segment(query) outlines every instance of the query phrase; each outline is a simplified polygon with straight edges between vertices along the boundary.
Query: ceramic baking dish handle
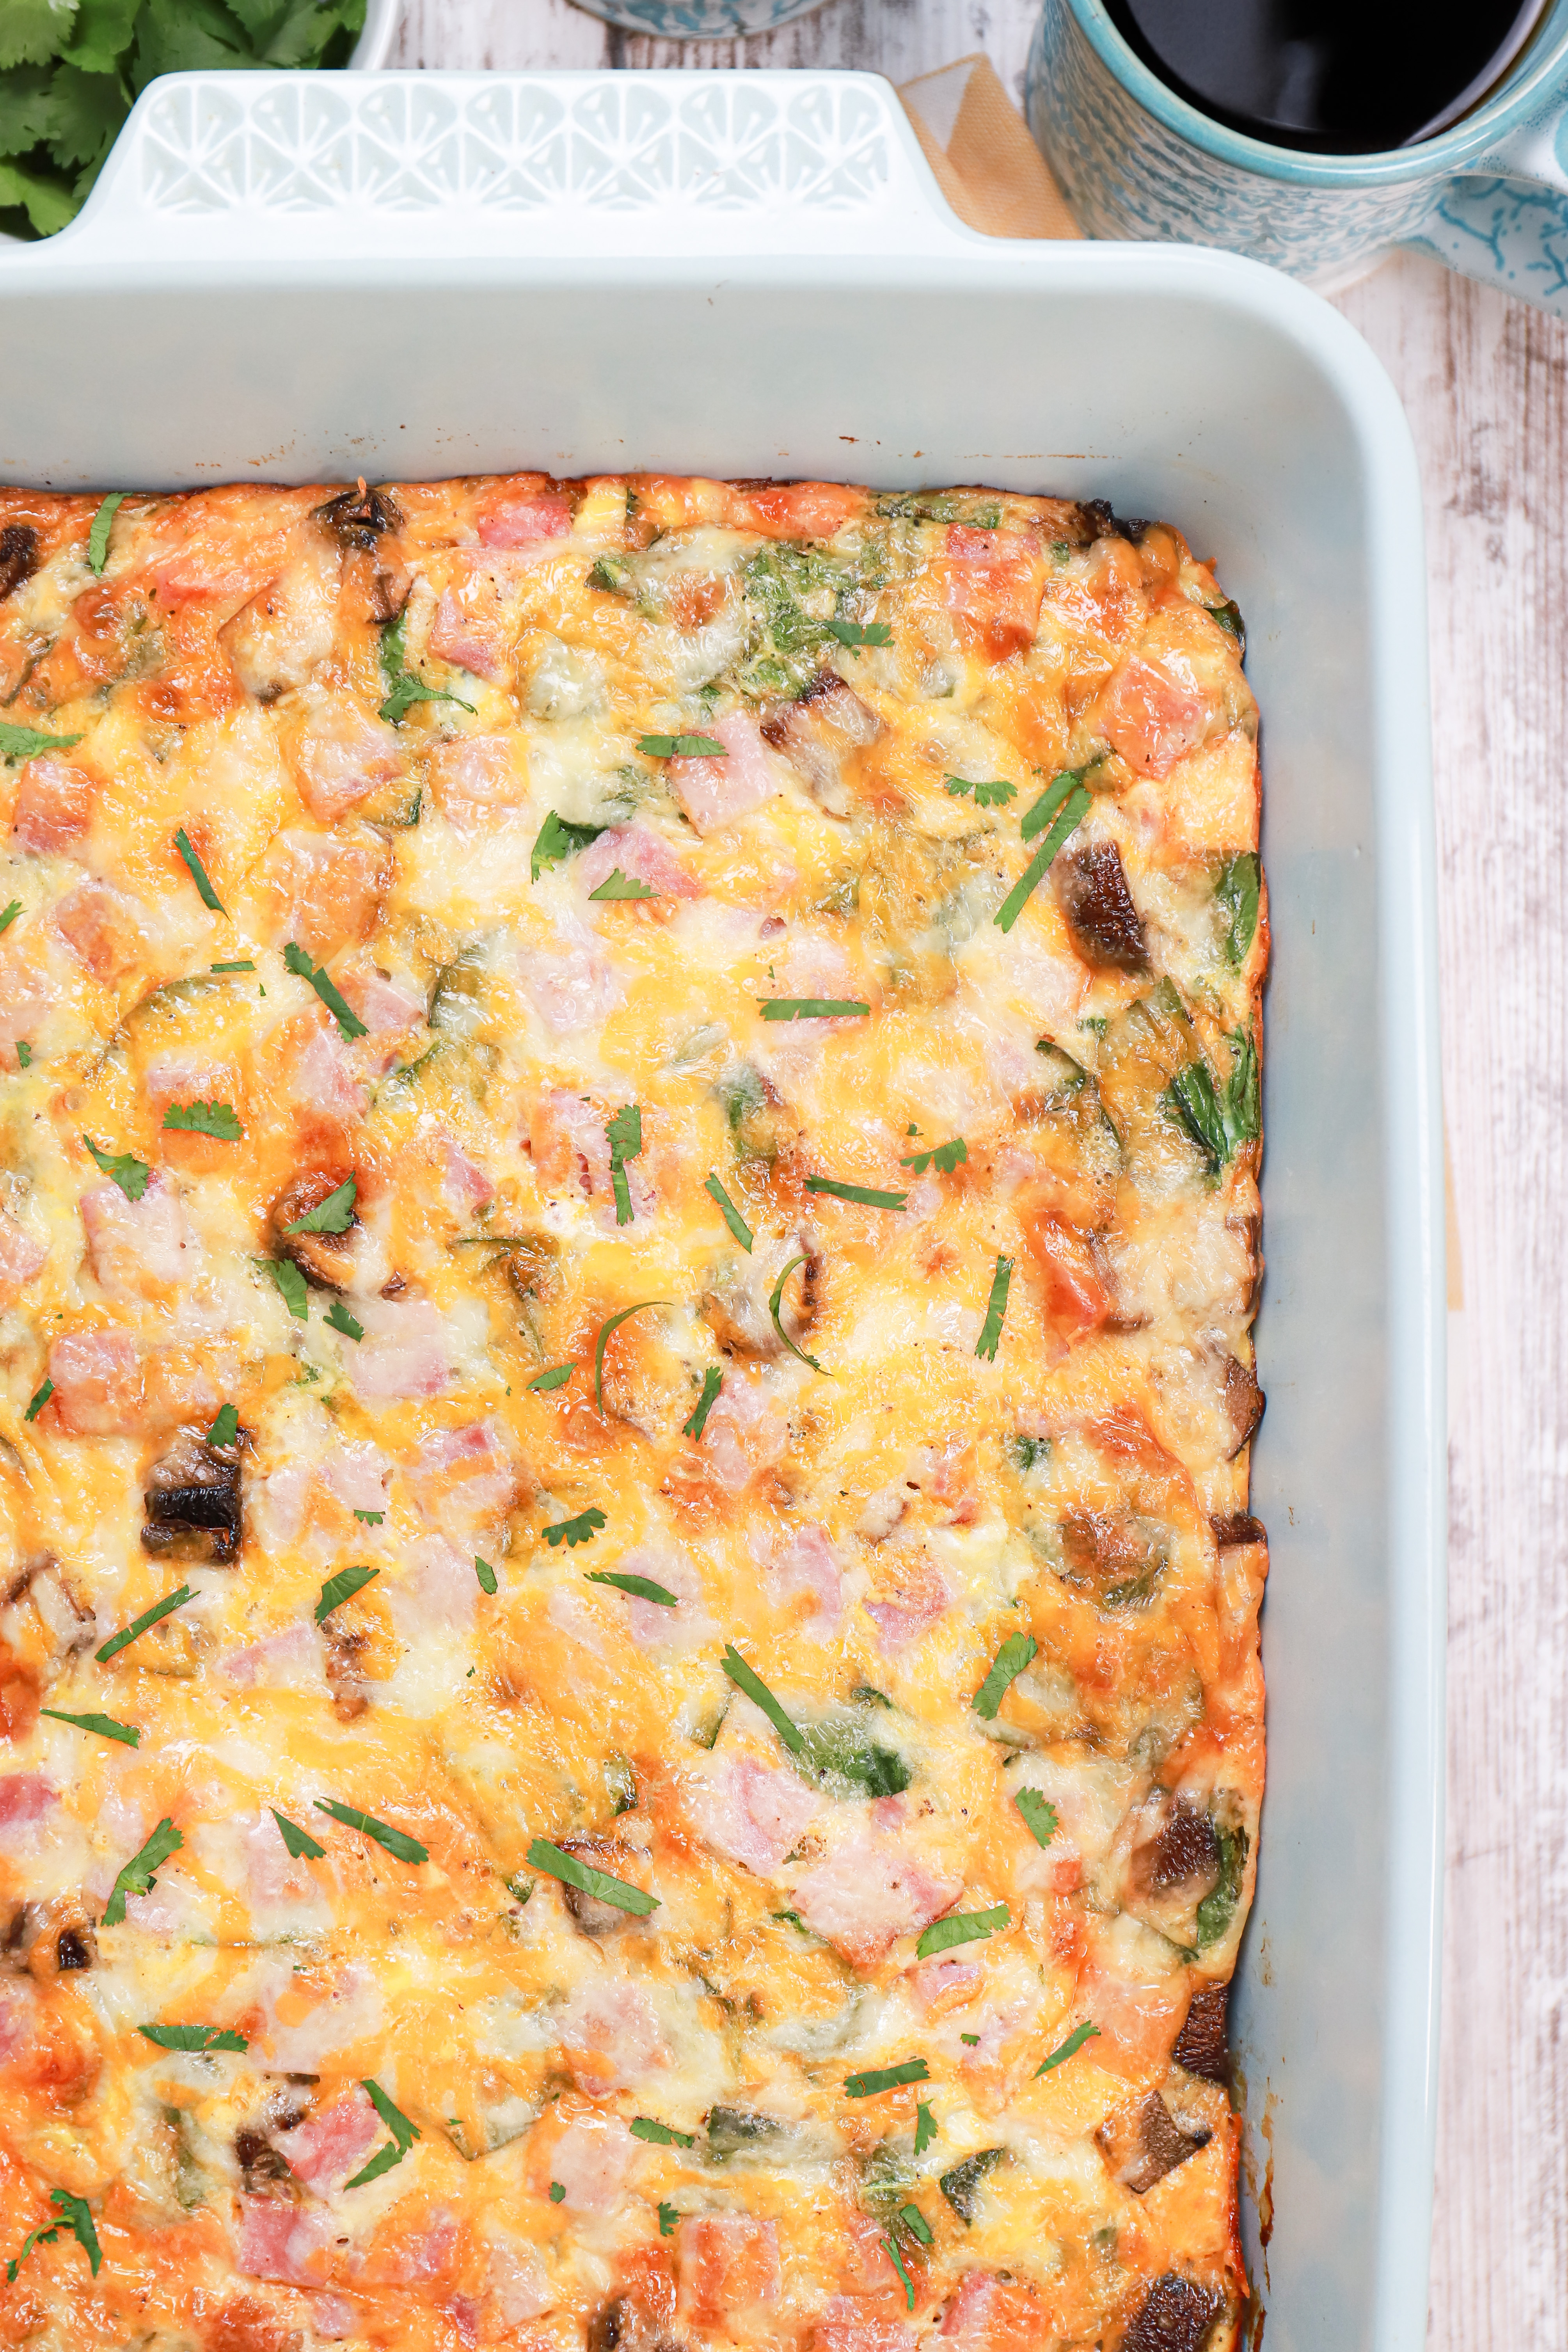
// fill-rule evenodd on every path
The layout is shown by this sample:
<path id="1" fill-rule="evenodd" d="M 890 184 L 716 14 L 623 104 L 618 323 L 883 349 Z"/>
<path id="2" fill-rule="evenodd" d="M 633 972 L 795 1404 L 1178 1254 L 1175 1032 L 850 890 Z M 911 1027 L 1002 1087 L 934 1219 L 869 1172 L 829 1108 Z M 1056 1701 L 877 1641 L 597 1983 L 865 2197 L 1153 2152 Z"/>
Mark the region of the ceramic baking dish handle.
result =
<path id="1" fill-rule="evenodd" d="M 727 254 L 922 253 L 974 241 L 943 201 L 889 84 L 874 75 L 796 70 L 719 77 L 681 71 L 589 73 L 184 74 L 157 80 L 139 100 L 79 220 L 48 244 L 56 263 L 166 262 L 306 260 L 330 245 L 332 260 L 515 257 L 521 251 L 574 261 L 631 256 L 720 260 Z"/>

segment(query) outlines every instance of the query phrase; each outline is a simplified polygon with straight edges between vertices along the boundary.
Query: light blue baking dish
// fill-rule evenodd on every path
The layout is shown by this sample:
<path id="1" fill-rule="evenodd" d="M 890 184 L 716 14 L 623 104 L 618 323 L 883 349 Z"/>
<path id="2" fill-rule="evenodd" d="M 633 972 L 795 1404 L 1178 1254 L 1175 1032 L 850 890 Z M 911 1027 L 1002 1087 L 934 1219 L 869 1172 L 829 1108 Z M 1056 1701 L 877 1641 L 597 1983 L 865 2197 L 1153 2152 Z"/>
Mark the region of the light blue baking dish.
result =
<path id="1" fill-rule="evenodd" d="M 1267 1050 L 1266 1288 L 1258 1346 L 1271 1405 L 1257 1446 L 1255 1501 L 1273 1543 L 1265 1629 L 1271 1750 L 1258 1888 L 1234 2008 L 1248 2128 L 1248 2249 L 1273 2352 L 1415 2352 L 1426 2343 L 1442 1857 L 1445 1467 L 1442 1172 L 1421 506 L 1411 440 L 1386 377 L 1337 313 L 1283 276 L 1202 248 L 988 241 L 946 212 L 888 86 L 849 74 L 667 74 L 602 76 L 178 77 L 143 97 L 81 219 L 48 244 L 0 252 L 0 478 L 68 488 L 424 475 L 516 467 L 861 478 L 879 486 L 976 481 L 1110 498 L 1120 512 L 1171 517 L 1219 567 L 1249 622 L 1248 668 L 1265 714 L 1265 847 L 1275 915 Z"/>

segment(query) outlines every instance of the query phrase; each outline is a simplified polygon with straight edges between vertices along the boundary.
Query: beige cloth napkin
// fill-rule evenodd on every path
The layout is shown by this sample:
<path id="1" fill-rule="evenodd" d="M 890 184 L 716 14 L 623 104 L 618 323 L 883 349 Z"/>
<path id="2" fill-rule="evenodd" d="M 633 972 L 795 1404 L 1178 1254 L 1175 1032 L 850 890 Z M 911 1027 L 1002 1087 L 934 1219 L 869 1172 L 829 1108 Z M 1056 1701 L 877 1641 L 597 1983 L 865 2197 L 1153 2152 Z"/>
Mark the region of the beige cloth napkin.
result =
<path id="1" fill-rule="evenodd" d="M 1015 237 L 1074 238 L 1081 235 L 1041 153 L 987 58 L 974 54 L 900 86 L 899 93 L 927 160 L 948 203 L 966 225 L 987 235 Z M 1447 1305 L 1453 1316 L 1464 1306 L 1462 1260 L 1451 1171 L 1445 1135 L 1446 1216 L 1447 1253 Z"/>
<path id="2" fill-rule="evenodd" d="M 975 54 L 902 85 L 898 90 L 927 160 L 952 209 L 971 227 L 989 235 L 1012 237 L 1077 238 L 1080 234 L 1037 146 L 987 58 Z"/>

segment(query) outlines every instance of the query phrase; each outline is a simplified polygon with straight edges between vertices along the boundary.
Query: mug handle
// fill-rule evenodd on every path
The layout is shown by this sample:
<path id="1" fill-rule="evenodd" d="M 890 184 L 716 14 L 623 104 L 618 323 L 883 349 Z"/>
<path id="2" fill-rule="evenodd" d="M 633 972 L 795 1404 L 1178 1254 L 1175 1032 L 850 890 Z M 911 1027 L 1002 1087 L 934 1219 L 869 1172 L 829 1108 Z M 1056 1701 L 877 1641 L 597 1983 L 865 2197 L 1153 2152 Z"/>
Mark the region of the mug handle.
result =
<path id="1" fill-rule="evenodd" d="M 1476 171 L 1450 179 L 1434 213 L 1409 246 L 1435 256 L 1456 272 L 1515 295 L 1560 317 L 1568 318 L 1568 173 L 1558 147 L 1568 114 L 1562 110 L 1523 126 L 1479 159 Z"/>

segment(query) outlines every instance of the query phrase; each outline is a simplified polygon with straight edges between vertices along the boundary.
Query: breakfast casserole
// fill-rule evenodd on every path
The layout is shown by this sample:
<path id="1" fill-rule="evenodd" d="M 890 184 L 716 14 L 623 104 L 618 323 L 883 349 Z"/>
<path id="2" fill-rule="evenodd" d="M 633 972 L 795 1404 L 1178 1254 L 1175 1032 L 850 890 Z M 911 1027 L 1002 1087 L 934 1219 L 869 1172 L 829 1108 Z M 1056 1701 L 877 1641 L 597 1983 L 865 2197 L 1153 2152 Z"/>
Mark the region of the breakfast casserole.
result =
<path id="1" fill-rule="evenodd" d="M 0 2341 L 58 2352 L 298 2352 L 317 2344 L 430 2352 L 694 2352 L 732 2343 L 795 2352 L 1230 2352 L 1247 2318 L 1226 2000 L 1252 1887 L 1265 1751 L 1257 1631 L 1267 1547 L 1247 1508 L 1259 1234 L 1259 1004 L 1269 933 L 1258 856 L 1258 726 L 1237 608 L 1176 530 L 1042 496 L 672 478 L 521 477 L 85 498 L 0 492 Z"/>

